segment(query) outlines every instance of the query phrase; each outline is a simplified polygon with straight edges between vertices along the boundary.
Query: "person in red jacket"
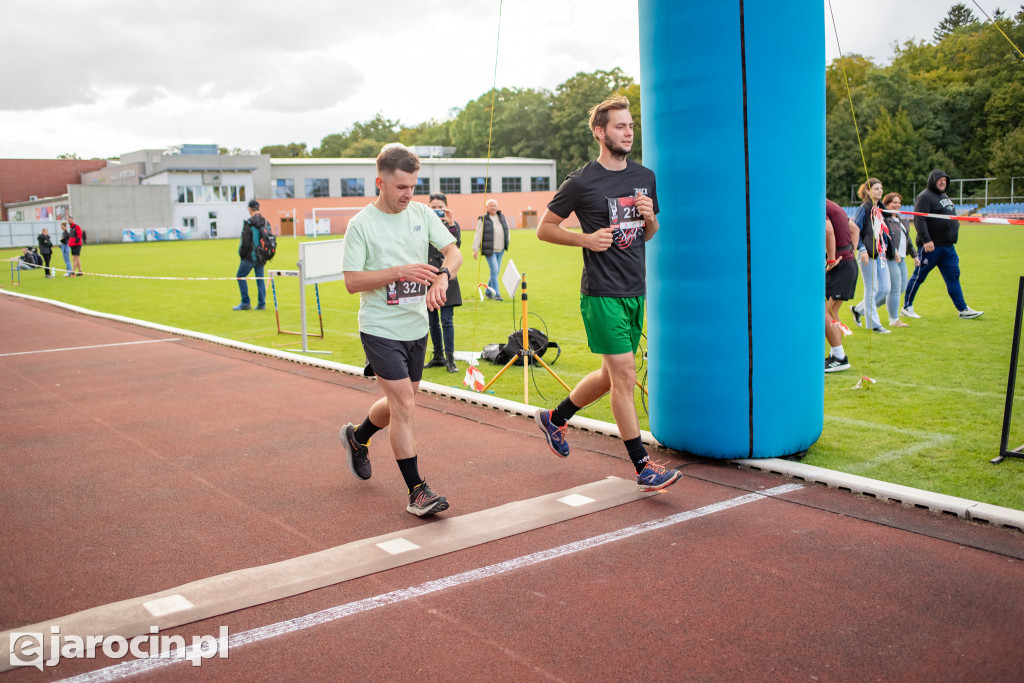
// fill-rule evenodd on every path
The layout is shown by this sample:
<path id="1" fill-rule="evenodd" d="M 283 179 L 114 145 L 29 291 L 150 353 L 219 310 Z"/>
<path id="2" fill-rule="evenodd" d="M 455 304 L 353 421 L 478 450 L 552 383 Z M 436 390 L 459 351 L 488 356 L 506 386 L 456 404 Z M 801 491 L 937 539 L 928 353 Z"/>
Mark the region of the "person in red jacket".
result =
<path id="1" fill-rule="evenodd" d="M 82 228 L 74 222 L 71 216 L 68 216 L 67 220 L 69 228 L 69 239 L 68 244 L 71 250 L 73 266 L 72 271 L 69 275 L 73 275 L 82 276 L 83 274 L 80 259 L 81 250 L 84 243 Z"/>

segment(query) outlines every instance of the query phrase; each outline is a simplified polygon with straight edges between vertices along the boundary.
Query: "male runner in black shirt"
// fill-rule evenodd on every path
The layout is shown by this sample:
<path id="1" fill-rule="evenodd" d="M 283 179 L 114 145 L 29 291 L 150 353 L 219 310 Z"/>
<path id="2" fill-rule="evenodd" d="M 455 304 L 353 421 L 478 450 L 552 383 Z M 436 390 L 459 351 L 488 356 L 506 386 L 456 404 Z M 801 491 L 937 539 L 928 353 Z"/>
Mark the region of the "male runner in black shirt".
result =
<path id="1" fill-rule="evenodd" d="M 642 442 L 634 397 L 636 377 L 635 355 L 643 326 L 646 285 L 645 244 L 659 229 L 655 173 L 626 158 L 633 145 L 633 122 L 626 97 L 611 97 L 590 111 L 590 128 L 600 144 L 599 158 L 569 175 L 548 205 L 536 232 L 539 239 L 550 243 L 583 248 L 584 265 L 581 282 L 580 307 L 591 351 L 602 356 L 601 368 L 587 375 L 553 411 L 539 410 L 534 416 L 553 452 L 563 458 L 569 455 L 566 422 L 583 407 L 611 392 L 611 410 L 636 472 L 640 491 L 660 490 L 675 482 L 682 475 L 651 461 Z M 574 211 L 581 224 L 582 233 L 565 229 L 560 225 Z"/>

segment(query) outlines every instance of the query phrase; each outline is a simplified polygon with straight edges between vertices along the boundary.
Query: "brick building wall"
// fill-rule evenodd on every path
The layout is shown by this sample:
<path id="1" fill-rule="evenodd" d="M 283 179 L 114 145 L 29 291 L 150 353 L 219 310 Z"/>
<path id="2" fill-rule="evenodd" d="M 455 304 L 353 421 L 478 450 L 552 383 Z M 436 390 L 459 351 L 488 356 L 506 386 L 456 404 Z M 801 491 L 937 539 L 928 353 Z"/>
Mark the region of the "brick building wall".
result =
<path id="1" fill-rule="evenodd" d="M 2 213 L 0 220 L 9 220 L 5 206 L 9 203 L 28 201 L 32 195 L 42 198 L 66 194 L 68 184 L 79 184 L 82 173 L 105 168 L 107 164 L 106 160 L 38 159 L 0 159 L 0 206 Z"/>

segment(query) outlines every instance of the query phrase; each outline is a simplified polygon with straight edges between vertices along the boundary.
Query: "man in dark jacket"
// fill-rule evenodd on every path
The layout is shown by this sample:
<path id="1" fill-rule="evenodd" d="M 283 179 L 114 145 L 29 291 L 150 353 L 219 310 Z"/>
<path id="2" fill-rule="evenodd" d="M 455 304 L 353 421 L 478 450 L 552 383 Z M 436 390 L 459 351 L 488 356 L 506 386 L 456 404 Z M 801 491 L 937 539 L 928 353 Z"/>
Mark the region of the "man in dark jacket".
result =
<path id="1" fill-rule="evenodd" d="M 265 302 L 266 288 L 264 278 L 264 263 L 260 261 L 256 253 L 256 236 L 261 228 L 267 224 L 266 219 L 259 213 L 260 205 L 255 199 L 248 203 L 250 217 L 243 224 L 239 249 L 240 264 L 236 275 L 241 296 L 241 303 L 232 310 L 251 310 L 246 276 L 254 270 L 257 279 L 258 299 L 256 310 L 265 310 Z"/>
<path id="2" fill-rule="evenodd" d="M 915 216 L 914 220 L 921 263 L 915 270 L 909 281 L 905 297 L 903 313 L 910 317 L 918 317 L 913 308 L 913 302 L 919 288 L 932 268 L 938 267 L 947 287 L 947 291 L 958 311 L 961 319 L 977 318 L 984 311 L 975 311 L 966 304 L 960 283 L 959 258 L 955 248 L 958 238 L 959 222 L 955 219 Z M 950 177 L 942 171 L 936 168 L 930 174 L 926 189 L 917 196 L 913 210 L 918 213 L 956 216 L 955 205 L 945 194 Z"/>

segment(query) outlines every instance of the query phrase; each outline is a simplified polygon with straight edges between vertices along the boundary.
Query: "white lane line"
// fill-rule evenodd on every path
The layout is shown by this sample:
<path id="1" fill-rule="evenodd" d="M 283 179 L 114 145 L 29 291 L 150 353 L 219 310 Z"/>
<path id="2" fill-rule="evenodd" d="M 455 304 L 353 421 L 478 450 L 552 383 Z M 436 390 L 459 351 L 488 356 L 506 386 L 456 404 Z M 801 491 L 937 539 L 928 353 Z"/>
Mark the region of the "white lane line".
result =
<path id="1" fill-rule="evenodd" d="M 842 470 L 852 474 L 867 471 L 885 463 L 915 454 L 928 449 L 944 445 L 953 439 L 953 435 L 943 433 L 896 427 L 884 424 L 874 423 L 843 417 L 825 415 L 826 420 L 866 430 L 870 433 L 875 432 L 887 432 L 915 438 L 915 442 L 905 446 L 880 452 L 870 460 L 855 463 L 845 466 Z"/>
<path id="2" fill-rule="evenodd" d="M 34 351 L 26 351 L 0 354 L 1 357 L 24 355 L 29 355 L 45 353 L 75 351 L 91 349 L 117 347 L 122 346 L 163 342 L 178 341 L 178 338 L 168 338 L 166 339 L 160 339 L 96 345 L 50 349 L 46 349 Z"/>
<path id="3" fill-rule="evenodd" d="M 929 391 L 939 391 L 964 394 L 974 396 L 999 399 L 1005 401 L 1006 394 L 1005 390 L 998 392 L 990 392 L 980 391 L 958 387 L 953 387 L 937 385 L 912 383 L 902 382 L 890 379 L 884 379 L 885 383 L 900 387 L 917 389 Z M 1016 402 L 1020 397 L 1015 397 Z"/>
<path id="4" fill-rule="evenodd" d="M 787 484 L 760 492 L 748 494 L 714 504 L 639 524 L 531 554 L 358 601 L 326 609 L 319 612 L 234 634 L 228 637 L 226 645 L 230 654 L 231 649 L 314 627 L 346 617 L 470 583 L 555 559 L 603 545 L 775 496 L 802 489 L 800 484 Z M 193 650 L 191 646 L 162 654 L 160 659 L 137 659 L 62 680 L 78 683 L 101 683 L 149 672 L 174 664 L 189 661 Z M 218 640 L 217 649 L 225 645 Z"/>

